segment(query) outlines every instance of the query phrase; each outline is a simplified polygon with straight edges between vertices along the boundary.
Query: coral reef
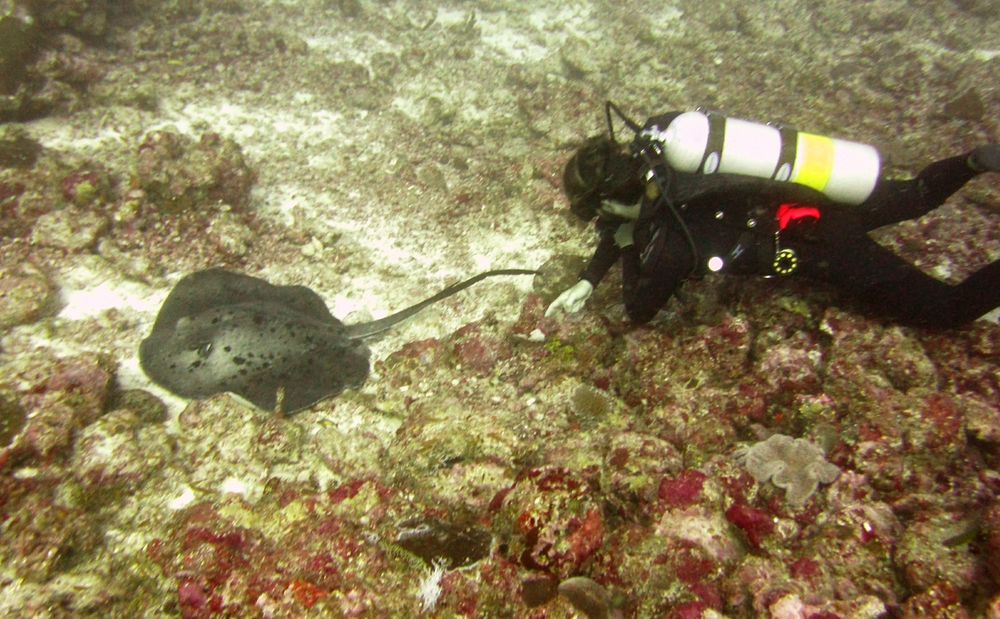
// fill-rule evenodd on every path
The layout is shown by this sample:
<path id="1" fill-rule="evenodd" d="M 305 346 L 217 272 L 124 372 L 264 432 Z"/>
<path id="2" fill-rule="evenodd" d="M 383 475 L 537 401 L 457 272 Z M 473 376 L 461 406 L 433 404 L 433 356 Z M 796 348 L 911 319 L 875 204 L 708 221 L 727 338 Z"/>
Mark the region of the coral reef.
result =
<path id="1" fill-rule="evenodd" d="M 573 220 L 560 191 L 560 168 L 580 140 L 605 128 L 601 104 L 610 97 L 633 117 L 704 105 L 751 120 L 774 121 L 879 146 L 887 176 L 910 176 L 930 161 L 1000 139 L 1000 14 L 989 0 L 739 3 L 726 0 L 433 3 L 422 0 L 333 2 L 0 0 L 0 194 L 0 617 L 144 618 L 457 617 L 739 619 L 1000 618 L 1000 326 L 987 319 L 947 332 L 920 331 L 862 316 L 835 292 L 800 280 L 709 277 L 689 282 L 650 326 L 629 325 L 620 302 L 620 273 L 614 270 L 578 315 L 543 317 L 547 302 L 575 280 L 593 241 L 593 231 Z M 219 266 L 316 291 L 344 323 L 365 322 L 487 268 L 543 267 L 535 282 L 498 280 L 452 298 L 371 342 L 373 373 L 365 385 L 286 418 L 251 408 L 225 394 L 184 402 L 156 390 L 140 372 L 135 354 L 171 287 L 188 272 Z M 880 243 L 951 283 L 1000 255 L 1000 180 L 983 176 L 925 218 L 873 232 Z"/>
<path id="2" fill-rule="evenodd" d="M 0 109 L 0 122 L 24 121 L 60 112 L 66 112 L 84 106 L 88 87 L 99 79 L 103 73 L 102 64 L 93 50 L 72 34 L 67 33 L 59 24 L 39 22 L 29 14 L 7 14 L 0 16 Z"/>

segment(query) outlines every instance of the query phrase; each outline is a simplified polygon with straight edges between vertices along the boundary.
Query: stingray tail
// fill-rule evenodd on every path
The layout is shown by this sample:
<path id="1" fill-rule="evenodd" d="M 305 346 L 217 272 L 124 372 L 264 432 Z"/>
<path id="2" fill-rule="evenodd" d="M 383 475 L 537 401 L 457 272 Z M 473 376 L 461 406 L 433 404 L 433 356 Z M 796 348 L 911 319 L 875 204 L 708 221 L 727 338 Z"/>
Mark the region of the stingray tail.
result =
<path id="1" fill-rule="evenodd" d="M 436 294 L 416 304 L 398 312 L 374 321 L 346 326 L 346 335 L 351 338 L 363 338 L 372 336 L 385 331 L 414 315 L 428 306 L 455 294 L 489 277 L 504 275 L 533 275 L 538 273 L 534 270 L 514 269 L 503 269 L 484 272 L 448 287 Z"/>

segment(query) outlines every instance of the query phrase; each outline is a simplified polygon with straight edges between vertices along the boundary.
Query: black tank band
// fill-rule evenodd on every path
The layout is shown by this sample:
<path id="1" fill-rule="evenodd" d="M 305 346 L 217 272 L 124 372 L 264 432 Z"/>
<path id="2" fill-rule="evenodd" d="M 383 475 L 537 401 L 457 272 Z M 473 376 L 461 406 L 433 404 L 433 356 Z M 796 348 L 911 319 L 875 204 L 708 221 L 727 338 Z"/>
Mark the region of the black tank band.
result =
<path id="1" fill-rule="evenodd" d="M 709 124 L 709 130 L 706 148 L 701 163 L 698 168 L 697 173 L 701 174 L 705 173 L 706 163 L 714 153 L 716 162 L 710 171 L 715 172 L 720 161 L 725 139 L 726 117 L 720 114 L 711 113 L 707 113 Z"/>
<path id="2" fill-rule="evenodd" d="M 784 181 L 789 179 L 797 154 L 797 130 L 787 127 L 779 127 L 781 146 L 780 154 L 771 178 Z"/>

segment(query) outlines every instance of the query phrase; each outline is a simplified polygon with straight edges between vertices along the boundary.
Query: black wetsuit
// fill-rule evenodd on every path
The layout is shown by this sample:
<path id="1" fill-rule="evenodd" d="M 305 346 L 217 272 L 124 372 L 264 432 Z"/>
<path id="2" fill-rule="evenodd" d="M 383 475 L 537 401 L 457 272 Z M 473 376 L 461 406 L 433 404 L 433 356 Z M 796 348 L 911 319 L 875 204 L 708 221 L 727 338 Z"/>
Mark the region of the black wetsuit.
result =
<path id="1" fill-rule="evenodd" d="M 792 183 L 727 174 L 687 174 L 668 169 L 662 159 L 637 164 L 637 173 L 648 189 L 634 230 L 634 244 L 619 250 L 613 236 L 622 220 L 597 220 L 600 239 L 596 252 L 581 277 L 596 285 L 620 257 L 623 270 L 623 298 L 629 318 L 637 322 L 649 321 L 688 277 L 706 274 L 710 258 L 722 259 L 720 272 L 762 276 L 793 275 L 824 281 L 856 296 L 877 314 L 909 325 L 948 328 L 968 322 L 1000 305 L 1000 260 L 987 265 L 957 285 L 950 285 L 926 274 L 871 239 L 867 233 L 877 227 L 921 216 L 937 207 L 977 174 L 967 163 L 967 155 L 934 162 L 909 181 L 879 180 L 872 194 L 860 205 L 837 204 L 818 191 Z M 663 186 L 691 235 L 691 241 L 659 193 Z M 646 125 L 667 126 L 675 113 L 650 119 Z M 648 179 L 649 162 L 659 167 L 659 185 Z M 644 145 L 641 132 L 632 146 L 636 154 Z"/>

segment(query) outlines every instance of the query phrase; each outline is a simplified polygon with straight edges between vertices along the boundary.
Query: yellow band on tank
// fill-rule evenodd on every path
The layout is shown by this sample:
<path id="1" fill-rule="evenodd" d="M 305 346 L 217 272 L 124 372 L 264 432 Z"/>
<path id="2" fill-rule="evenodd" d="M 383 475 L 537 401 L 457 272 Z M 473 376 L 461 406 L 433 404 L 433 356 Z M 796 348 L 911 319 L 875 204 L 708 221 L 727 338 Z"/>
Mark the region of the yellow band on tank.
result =
<path id="1" fill-rule="evenodd" d="M 805 185 L 822 192 L 830 179 L 833 166 L 834 152 L 833 140 L 828 137 L 814 135 L 799 132 L 797 138 L 797 158 L 795 170 L 790 180 L 796 183 Z"/>

